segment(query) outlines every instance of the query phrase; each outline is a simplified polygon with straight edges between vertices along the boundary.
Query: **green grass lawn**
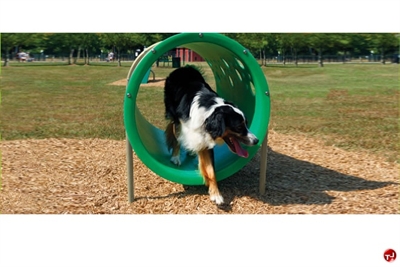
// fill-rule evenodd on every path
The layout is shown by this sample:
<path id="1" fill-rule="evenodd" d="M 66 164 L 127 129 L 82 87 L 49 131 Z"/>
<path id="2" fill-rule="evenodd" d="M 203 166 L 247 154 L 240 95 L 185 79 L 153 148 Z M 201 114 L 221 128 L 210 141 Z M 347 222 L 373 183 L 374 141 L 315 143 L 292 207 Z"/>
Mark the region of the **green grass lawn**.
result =
<path id="1" fill-rule="evenodd" d="M 270 129 L 283 133 L 312 135 L 325 140 L 327 144 L 339 146 L 351 150 L 366 150 L 383 155 L 390 161 L 398 160 L 399 86 L 399 66 L 391 64 L 384 65 L 376 64 L 327 64 L 322 68 L 312 65 L 287 66 L 273 65 L 263 67 L 271 92 L 271 118 Z M 123 122 L 123 103 L 125 87 L 108 84 L 126 78 L 131 63 L 123 63 L 123 67 L 117 67 L 115 63 L 86 66 L 78 65 L 11 63 L 9 67 L 1 69 L 1 128 L 2 138 L 6 140 L 29 138 L 107 138 L 120 140 L 125 137 Z M 138 106 L 151 123 L 161 127 L 165 123 L 163 117 L 164 108 L 163 104 L 162 87 L 147 86 L 141 88 L 138 97 Z M 157 78 L 166 77 L 172 68 L 154 68 Z M 214 86 L 213 77 L 210 70 L 203 64 L 207 80 Z"/>
<path id="2" fill-rule="evenodd" d="M 264 72 L 268 80 L 272 95 L 271 122 L 270 127 L 279 132 L 290 133 L 298 132 L 323 138 L 329 144 L 333 144 L 348 149 L 366 149 L 383 154 L 390 160 L 397 160 L 399 141 L 398 137 L 399 127 L 399 65 L 385 65 L 328 64 L 323 68 L 305 65 L 297 67 L 265 67 Z"/>

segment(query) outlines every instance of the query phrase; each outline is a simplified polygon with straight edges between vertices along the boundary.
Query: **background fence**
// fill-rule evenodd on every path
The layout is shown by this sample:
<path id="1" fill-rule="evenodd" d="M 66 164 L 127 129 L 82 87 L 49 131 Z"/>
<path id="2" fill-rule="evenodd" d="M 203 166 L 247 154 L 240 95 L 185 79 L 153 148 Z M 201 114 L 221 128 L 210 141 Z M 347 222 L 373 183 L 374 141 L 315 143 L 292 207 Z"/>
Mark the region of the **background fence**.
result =
<path id="1" fill-rule="evenodd" d="M 383 61 L 381 55 L 373 55 L 351 56 L 329 55 L 323 55 L 322 59 L 324 63 L 378 63 Z M 276 56 L 270 56 L 263 58 L 258 57 L 255 55 L 261 64 L 295 64 L 295 57 L 291 55 L 285 56 L 278 55 Z M 30 54 L 31 61 L 65 62 L 67 63 L 70 55 L 54 55 L 34 54 Z M 318 56 L 312 55 L 298 55 L 297 60 L 298 64 L 314 64 L 318 63 Z M 89 55 L 89 62 L 108 62 L 107 54 L 104 54 L 97 55 Z M 386 63 L 399 63 L 399 54 L 391 54 L 384 57 Z M 132 61 L 136 58 L 135 54 L 121 54 L 120 57 L 121 61 Z M 9 55 L 9 61 L 18 61 L 17 55 Z M 74 60 L 76 59 L 80 62 L 85 61 L 85 57 L 82 56 L 77 59 L 75 55 Z M 118 60 L 119 56 L 116 53 L 114 61 Z M 2 53 L 2 61 L 6 56 Z"/>

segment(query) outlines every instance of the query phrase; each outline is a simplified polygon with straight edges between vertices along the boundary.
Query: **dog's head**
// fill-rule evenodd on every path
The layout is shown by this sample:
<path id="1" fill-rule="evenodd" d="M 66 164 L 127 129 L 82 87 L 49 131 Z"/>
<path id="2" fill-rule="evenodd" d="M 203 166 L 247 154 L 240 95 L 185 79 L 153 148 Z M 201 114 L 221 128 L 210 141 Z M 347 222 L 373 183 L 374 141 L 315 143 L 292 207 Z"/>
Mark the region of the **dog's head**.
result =
<path id="1" fill-rule="evenodd" d="M 218 141 L 223 140 L 228 146 L 231 151 L 242 157 L 248 158 L 248 152 L 244 149 L 242 147 L 240 143 L 250 146 L 256 145 L 259 141 L 253 133 L 251 133 L 247 127 L 247 122 L 245 117 L 242 111 L 232 105 L 223 105 L 215 108 L 214 112 L 206 119 L 205 124 L 206 131 L 211 135 L 214 140 Z"/>

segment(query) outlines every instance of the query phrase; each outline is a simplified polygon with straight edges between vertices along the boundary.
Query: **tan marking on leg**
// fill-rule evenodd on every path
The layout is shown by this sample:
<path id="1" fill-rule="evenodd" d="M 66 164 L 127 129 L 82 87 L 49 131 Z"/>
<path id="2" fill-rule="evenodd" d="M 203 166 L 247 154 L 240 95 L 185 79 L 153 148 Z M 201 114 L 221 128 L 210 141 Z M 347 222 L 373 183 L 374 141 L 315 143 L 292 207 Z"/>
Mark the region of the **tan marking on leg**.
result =
<path id="1" fill-rule="evenodd" d="M 219 204 L 223 203 L 223 199 L 219 191 L 216 178 L 212 160 L 212 158 L 211 158 L 208 150 L 203 150 L 198 153 L 199 159 L 199 169 L 205 181 L 206 186 L 210 187 L 209 188 L 209 192 L 211 200 L 215 201 L 218 205 Z"/>

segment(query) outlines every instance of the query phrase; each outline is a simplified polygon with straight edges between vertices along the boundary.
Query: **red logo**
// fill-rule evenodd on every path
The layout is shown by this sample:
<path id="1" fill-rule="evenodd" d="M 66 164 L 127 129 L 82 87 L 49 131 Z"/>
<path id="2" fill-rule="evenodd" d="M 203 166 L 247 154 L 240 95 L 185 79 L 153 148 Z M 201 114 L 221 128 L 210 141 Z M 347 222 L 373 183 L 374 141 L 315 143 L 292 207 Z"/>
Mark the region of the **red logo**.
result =
<path id="1" fill-rule="evenodd" d="M 384 259 L 388 262 L 393 262 L 396 258 L 396 252 L 392 249 L 387 249 L 384 253 Z"/>

